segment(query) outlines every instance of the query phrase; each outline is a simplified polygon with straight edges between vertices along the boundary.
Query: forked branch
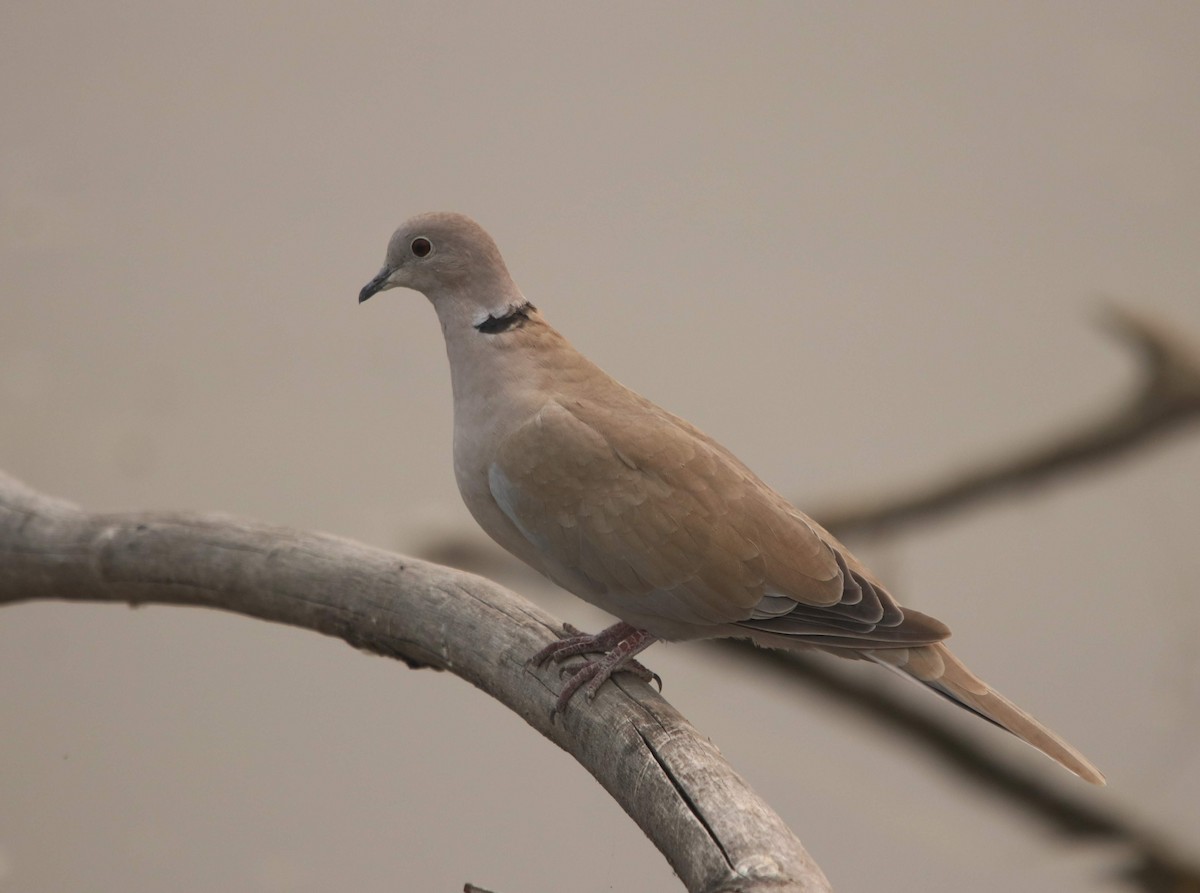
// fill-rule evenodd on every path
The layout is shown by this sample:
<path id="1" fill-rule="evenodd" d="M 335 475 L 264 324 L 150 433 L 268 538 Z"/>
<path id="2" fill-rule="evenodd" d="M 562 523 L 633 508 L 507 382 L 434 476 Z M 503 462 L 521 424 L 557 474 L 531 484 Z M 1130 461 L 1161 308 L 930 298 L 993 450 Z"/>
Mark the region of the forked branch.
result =
<path id="1" fill-rule="evenodd" d="M 926 520 L 1023 488 L 1030 488 L 1118 457 L 1145 446 L 1188 423 L 1200 420 L 1200 348 L 1160 321 L 1116 304 L 1107 305 L 1101 321 L 1110 332 L 1135 352 L 1141 362 L 1142 377 L 1131 392 L 1099 415 L 1033 444 L 1017 446 L 995 458 L 977 461 L 962 469 L 899 492 L 831 506 L 813 512 L 814 517 L 840 536 L 887 533 L 905 525 Z"/>

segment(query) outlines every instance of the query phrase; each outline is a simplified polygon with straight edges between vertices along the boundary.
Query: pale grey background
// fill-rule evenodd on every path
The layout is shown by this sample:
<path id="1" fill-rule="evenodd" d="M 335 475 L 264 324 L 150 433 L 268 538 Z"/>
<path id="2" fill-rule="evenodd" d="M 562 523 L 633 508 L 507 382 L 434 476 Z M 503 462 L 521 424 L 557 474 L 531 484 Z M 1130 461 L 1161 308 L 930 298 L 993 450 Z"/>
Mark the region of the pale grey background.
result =
<path id="1" fill-rule="evenodd" d="M 0 466 L 40 488 L 91 507 L 216 509 L 408 549 L 470 523 L 451 478 L 449 385 L 438 327 L 422 297 L 400 291 L 354 306 L 398 221 L 419 210 L 471 212 L 495 234 L 524 290 L 571 339 L 616 376 L 717 435 L 779 489 L 809 504 L 911 480 L 1094 411 L 1132 380 L 1127 359 L 1088 324 L 1098 292 L 1120 296 L 1200 334 L 1200 8 L 1193 3 L 584 4 L 6 2 L 0 20 Z M 35 604 L 0 611 L 0 891 L 192 891 L 459 890 L 464 879 L 511 891 L 601 890 L 675 890 L 660 857 L 580 768 L 482 695 L 450 676 L 414 672 L 307 633 L 197 610 Z M 1110 774 L 1110 799 L 1194 844 L 1200 836 L 1200 664 L 1196 661 L 1200 443 L 1180 436 L 1128 464 L 862 552 L 908 601 L 950 622 L 958 651 L 984 676 L 1070 738 Z M 841 890 L 1098 890 L 1111 854 L 1055 849 L 1035 826 L 960 787 L 921 754 L 812 699 L 769 686 L 684 644 L 648 653 L 673 700 L 784 814 Z M 553 610 L 594 627 L 604 619 L 550 596 Z M 1014 743 L 1013 752 L 1068 786 L 1074 780 Z"/>

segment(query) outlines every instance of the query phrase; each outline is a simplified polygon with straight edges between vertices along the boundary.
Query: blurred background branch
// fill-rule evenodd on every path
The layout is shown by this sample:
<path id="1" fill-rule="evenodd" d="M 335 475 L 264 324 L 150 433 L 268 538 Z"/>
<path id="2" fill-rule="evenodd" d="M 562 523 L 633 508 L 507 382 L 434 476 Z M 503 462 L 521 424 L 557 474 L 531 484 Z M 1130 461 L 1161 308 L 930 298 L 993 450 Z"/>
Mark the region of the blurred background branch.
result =
<path id="1" fill-rule="evenodd" d="M 1037 443 L 1012 445 L 993 459 L 976 460 L 960 470 L 889 495 L 859 499 L 819 508 L 810 513 L 840 537 L 890 533 L 899 528 L 979 505 L 989 499 L 1032 488 L 1140 450 L 1200 417 L 1200 349 L 1163 322 L 1113 302 L 1105 307 L 1100 320 L 1106 329 L 1138 358 L 1142 378 L 1129 395 L 1119 399 L 1093 419 L 1082 421 Z"/>
<path id="2" fill-rule="evenodd" d="M 1197 893 L 1200 889 L 1200 862 L 1180 850 L 1177 843 L 1150 829 L 1112 801 L 1111 795 L 1098 798 L 1078 793 L 1077 789 L 1030 768 L 1032 760 L 1010 760 L 937 710 L 937 703 L 927 707 L 923 700 L 894 697 L 889 689 L 856 678 L 829 659 L 759 648 L 742 641 L 716 639 L 705 646 L 732 651 L 756 671 L 774 674 L 783 683 L 803 686 L 853 709 L 871 721 L 925 749 L 936 763 L 1011 804 L 1064 839 L 1082 843 L 1102 843 L 1124 848 L 1130 854 L 1122 860 L 1119 879 L 1146 893 Z"/>

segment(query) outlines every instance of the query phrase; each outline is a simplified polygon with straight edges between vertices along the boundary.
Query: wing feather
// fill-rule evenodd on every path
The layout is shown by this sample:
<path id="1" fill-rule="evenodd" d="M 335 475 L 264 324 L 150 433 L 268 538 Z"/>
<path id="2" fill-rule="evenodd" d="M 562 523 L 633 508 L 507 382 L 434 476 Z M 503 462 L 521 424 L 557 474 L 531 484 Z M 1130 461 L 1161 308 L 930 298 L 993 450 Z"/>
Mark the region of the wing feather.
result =
<path id="1" fill-rule="evenodd" d="M 665 622 L 702 627 L 736 623 L 768 634 L 838 644 L 843 640 L 901 642 L 937 641 L 949 633 L 941 624 L 914 612 L 905 612 L 836 539 L 791 506 L 722 447 L 683 421 L 640 398 L 605 401 L 552 400 L 499 444 L 488 482 L 497 504 L 527 540 L 537 547 L 554 579 L 584 578 L 591 593 L 618 594 L 635 614 L 660 614 Z"/>

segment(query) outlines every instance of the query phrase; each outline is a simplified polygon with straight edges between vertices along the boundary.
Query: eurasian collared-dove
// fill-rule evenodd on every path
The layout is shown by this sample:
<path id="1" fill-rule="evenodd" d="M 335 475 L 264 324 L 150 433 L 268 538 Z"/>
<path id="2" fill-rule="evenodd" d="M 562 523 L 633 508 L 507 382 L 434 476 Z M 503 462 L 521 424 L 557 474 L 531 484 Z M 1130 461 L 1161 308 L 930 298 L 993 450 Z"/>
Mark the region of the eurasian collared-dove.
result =
<path id="1" fill-rule="evenodd" d="M 500 545 L 567 590 L 622 619 L 596 636 L 571 635 L 532 657 L 538 663 L 578 654 L 597 654 L 570 676 L 558 701 L 560 711 L 582 685 L 589 699 L 613 672 L 624 668 L 646 673 L 632 658 L 656 640 L 743 636 L 769 647 L 820 649 L 897 669 L 961 706 L 1013 733 L 1091 783 L 1103 783 L 1103 776 L 1081 754 L 969 672 L 943 643 L 950 630 L 934 618 L 899 606 L 876 577 L 837 539 L 786 501 L 712 438 L 615 381 L 572 347 L 519 291 L 491 237 L 475 221 L 455 213 L 430 213 L 412 218 L 393 233 L 382 270 L 360 291 L 359 303 L 387 288 L 409 287 L 427 295 L 441 323 L 450 363 L 454 406 L 454 469 L 463 500 L 479 524 Z"/>

